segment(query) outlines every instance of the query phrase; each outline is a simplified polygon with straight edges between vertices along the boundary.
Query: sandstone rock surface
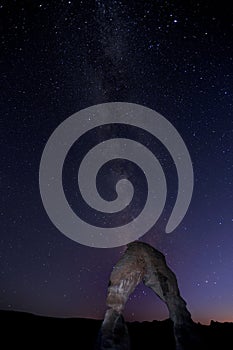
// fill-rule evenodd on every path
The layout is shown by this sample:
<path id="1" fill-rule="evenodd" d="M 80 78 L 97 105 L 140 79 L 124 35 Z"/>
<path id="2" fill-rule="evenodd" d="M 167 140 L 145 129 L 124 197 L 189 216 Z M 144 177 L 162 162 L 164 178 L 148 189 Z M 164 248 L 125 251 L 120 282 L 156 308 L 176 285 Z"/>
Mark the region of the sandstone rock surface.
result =
<path id="1" fill-rule="evenodd" d="M 180 294 L 175 274 L 171 270 L 166 263 L 165 256 L 160 252 L 151 246 L 142 242 L 136 241 L 128 245 L 124 254 L 114 267 L 111 274 L 109 283 L 106 303 L 108 308 L 101 328 L 101 332 L 99 350 L 130 350 L 130 343 L 128 333 L 122 314 L 126 303 L 130 295 L 141 281 L 148 287 L 152 289 L 166 304 L 168 308 L 170 317 L 173 322 L 176 345 L 176 350 L 189 350 L 198 348 L 198 337 L 195 330 L 195 324 L 192 320 L 191 315 L 186 306 L 186 303 Z"/>

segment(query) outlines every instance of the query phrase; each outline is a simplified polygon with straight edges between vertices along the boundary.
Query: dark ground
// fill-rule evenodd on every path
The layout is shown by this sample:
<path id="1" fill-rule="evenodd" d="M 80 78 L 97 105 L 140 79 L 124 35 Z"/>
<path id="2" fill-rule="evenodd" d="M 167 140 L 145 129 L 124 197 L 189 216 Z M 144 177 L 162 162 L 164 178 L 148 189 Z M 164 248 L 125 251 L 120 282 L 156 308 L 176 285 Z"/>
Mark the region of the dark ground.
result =
<path id="1" fill-rule="evenodd" d="M 50 347 L 54 349 L 60 347 L 70 348 L 86 350 L 93 350 L 95 346 L 95 342 L 102 322 L 99 320 L 72 318 L 51 318 L 24 313 L 11 311 L 0 311 L 1 333 L 2 344 L 5 344 L 5 348 L 10 348 L 14 346 L 25 348 L 46 348 Z M 128 323 L 128 327 L 131 340 L 132 350 L 158 350 L 162 349 L 171 350 L 175 350 L 175 345 L 173 335 L 172 324 L 170 320 L 165 321 L 139 322 Z M 208 326 L 197 324 L 202 338 L 203 346 L 199 349 L 215 349 L 228 350 L 233 349 L 233 323 L 221 323 L 213 322 Z"/>

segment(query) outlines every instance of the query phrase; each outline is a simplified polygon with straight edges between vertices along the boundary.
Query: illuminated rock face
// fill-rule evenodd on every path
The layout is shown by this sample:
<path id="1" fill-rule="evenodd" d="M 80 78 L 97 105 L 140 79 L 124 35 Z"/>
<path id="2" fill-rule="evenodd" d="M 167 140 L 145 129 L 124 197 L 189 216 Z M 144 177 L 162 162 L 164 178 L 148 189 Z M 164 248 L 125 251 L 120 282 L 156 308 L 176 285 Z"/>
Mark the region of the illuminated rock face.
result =
<path id="1" fill-rule="evenodd" d="M 100 350 L 130 350 L 128 332 L 122 314 L 126 303 L 130 295 L 141 281 L 153 290 L 166 304 L 168 308 L 170 317 L 174 325 L 174 332 L 177 350 L 186 350 L 197 349 L 195 331 L 195 325 L 191 318 L 190 314 L 186 307 L 186 302 L 181 298 L 175 274 L 170 269 L 167 265 L 163 254 L 148 244 L 140 242 L 133 242 L 128 245 L 127 249 L 119 261 L 114 267 L 110 277 L 106 304 L 108 308 L 101 330 Z"/>
<path id="2" fill-rule="evenodd" d="M 113 309 L 107 309 L 104 320 L 101 327 L 99 343 L 97 349 L 98 350 L 130 350 L 130 341 L 127 327 L 125 323 L 122 315 Z"/>

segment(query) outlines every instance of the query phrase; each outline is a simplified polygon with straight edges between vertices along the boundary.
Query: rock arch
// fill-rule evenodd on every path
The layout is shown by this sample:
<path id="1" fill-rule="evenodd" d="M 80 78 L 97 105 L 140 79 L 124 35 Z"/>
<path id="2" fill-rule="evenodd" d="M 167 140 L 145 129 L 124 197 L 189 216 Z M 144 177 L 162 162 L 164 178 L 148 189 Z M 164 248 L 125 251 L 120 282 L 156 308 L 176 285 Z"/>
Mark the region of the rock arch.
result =
<path id="1" fill-rule="evenodd" d="M 156 293 L 166 304 L 168 308 L 170 317 L 173 322 L 176 345 L 176 350 L 189 350 L 197 348 L 197 335 L 195 329 L 195 324 L 192 320 L 191 315 L 186 306 L 186 303 L 180 294 L 175 274 L 171 270 L 167 265 L 163 254 L 148 244 L 137 241 L 128 245 L 124 254 L 114 267 L 111 274 L 109 283 L 106 303 L 108 308 L 105 314 L 104 320 L 102 324 L 98 348 L 100 350 L 130 350 L 130 343 L 127 328 L 122 315 L 125 305 L 130 295 L 141 281 Z"/>

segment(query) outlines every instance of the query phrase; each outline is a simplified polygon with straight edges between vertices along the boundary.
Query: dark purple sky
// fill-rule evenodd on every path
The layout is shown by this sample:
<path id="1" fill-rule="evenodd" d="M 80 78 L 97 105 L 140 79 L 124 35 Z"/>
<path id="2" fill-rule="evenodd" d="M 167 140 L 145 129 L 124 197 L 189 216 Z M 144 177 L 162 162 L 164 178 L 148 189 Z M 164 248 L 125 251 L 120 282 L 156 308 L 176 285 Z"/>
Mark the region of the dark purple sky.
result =
<path id="1" fill-rule="evenodd" d="M 0 308 L 26 311 L 49 315 L 102 318 L 105 310 L 105 299 L 110 271 L 121 255 L 125 248 L 100 249 L 83 246 L 69 239 L 57 230 L 48 218 L 41 201 L 38 181 L 40 160 L 46 142 L 56 127 L 69 116 L 82 109 L 100 103 L 117 101 L 137 103 L 155 110 L 169 120 L 179 132 L 187 145 L 193 162 L 195 183 L 192 201 L 188 212 L 179 227 L 171 234 L 164 234 L 165 224 L 174 201 L 177 185 L 177 179 L 172 160 L 156 142 L 145 133 L 133 136 L 142 142 L 146 138 L 151 149 L 156 148 L 168 182 L 168 201 L 164 212 L 158 222 L 141 240 L 150 243 L 165 254 L 168 263 L 177 276 L 182 296 L 186 301 L 195 321 L 208 322 L 212 319 L 220 321 L 233 321 L 233 186 L 233 162 L 232 149 L 233 139 L 232 104 L 232 17 L 226 1 L 221 1 L 216 8 L 211 1 L 134 1 L 129 7 L 126 1 L 94 1 L 90 4 L 85 1 L 9 1 L 0 1 L 1 45 L 1 164 L 0 171 L 1 197 L 0 210 L 1 226 L 0 249 Z M 165 305 L 149 290 L 140 285 L 132 295 L 126 307 L 125 314 L 127 320 L 145 320 L 162 319 L 168 316 Z M 77 171 L 75 151 L 87 149 L 95 138 L 96 143 L 104 138 L 106 131 L 101 129 L 86 137 L 82 143 L 71 150 L 64 167 L 64 186 L 67 197 L 76 210 L 81 210 L 87 221 L 89 216 L 87 209 L 82 209 L 76 197 Z M 139 176 L 137 193 L 140 197 L 135 204 L 137 209 L 145 195 L 146 185 L 140 186 L 140 174 L 135 170 L 134 174 Z M 135 130 L 125 131 L 121 129 L 114 131 L 114 137 L 129 133 L 131 137 Z M 99 187 L 106 187 L 99 175 Z M 116 165 L 114 169 L 115 175 L 121 167 Z M 112 189 L 105 188 L 105 196 Z"/>

